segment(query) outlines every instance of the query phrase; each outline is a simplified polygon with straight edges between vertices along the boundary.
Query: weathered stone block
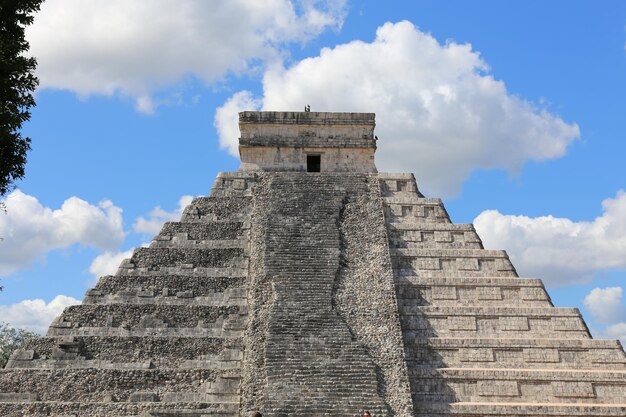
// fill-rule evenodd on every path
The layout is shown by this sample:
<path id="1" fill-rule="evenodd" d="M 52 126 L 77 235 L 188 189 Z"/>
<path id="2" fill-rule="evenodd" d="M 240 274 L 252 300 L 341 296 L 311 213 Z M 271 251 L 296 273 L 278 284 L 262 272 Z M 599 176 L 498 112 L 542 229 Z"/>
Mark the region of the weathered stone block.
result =
<path id="1" fill-rule="evenodd" d="M 491 397 L 518 397 L 520 394 L 520 390 L 517 382 L 515 381 L 500 380 L 496 381 L 486 380 L 479 380 L 476 385 L 477 394 L 480 396 Z"/>

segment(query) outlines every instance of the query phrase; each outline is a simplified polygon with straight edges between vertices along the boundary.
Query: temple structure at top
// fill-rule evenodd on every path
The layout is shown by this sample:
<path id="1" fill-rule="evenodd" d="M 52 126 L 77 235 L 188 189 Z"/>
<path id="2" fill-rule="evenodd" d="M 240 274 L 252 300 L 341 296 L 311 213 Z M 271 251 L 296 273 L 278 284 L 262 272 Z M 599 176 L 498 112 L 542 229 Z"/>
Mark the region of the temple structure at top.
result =
<path id="1" fill-rule="evenodd" d="M 257 112 L 247 111 L 239 113 L 239 126 L 241 134 L 239 145 L 242 171 L 350 172 L 371 173 L 377 172 L 374 160 L 377 139 L 374 135 L 375 121 L 375 113 L 288 112 Z"/>

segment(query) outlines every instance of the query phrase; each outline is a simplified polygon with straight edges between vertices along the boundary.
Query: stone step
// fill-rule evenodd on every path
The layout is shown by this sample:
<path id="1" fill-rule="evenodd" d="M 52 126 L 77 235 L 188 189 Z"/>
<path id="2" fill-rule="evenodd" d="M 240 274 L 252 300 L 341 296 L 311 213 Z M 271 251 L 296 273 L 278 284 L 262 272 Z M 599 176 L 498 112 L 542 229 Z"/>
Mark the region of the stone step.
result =
<path id="1" fill-rule="evenodd" d="M 552 303 L 541 281 L 537 279 L 507 278 L 478 278 L 474 277 L 454 278 L 439 278 L 415 276 L 416 277 L 397 277 L 395 283 L 398 305 L 403 306 L 416 306 L 420 305 L 427 306 L 470 306 L 474 305 L 491 306 L 515 306 L 538 307 L 551 307 Z"/>
<path id="2" fill-rule="evenodd" d="M 137 267 L 128 260 L 123 260 L 115 275 L 131 276 L 184 275 L 215 277 L 222 277 L 226 276 L 237 277 L 245 277 L 247 273 L 249 261 L 247 257 L 232 260 L 232 266 L 222 267 L 204 267 L 191 264 L 183 264 L 175 266 L 161 266 L 157 269 L 153 269 L 145 267 Z"/>
<path id="3" fill-rule="evenodd" d="M 44 337 L 32 339 L 23 349 L 14 353 L 5 368 L 50 368 L 77 367 L 111 368 L 119 365 L 141 369 L 160 368 L 212 368 L 216 369 L 233 368 L 233 362 L 242 360 L 235 352 L 242 352 L 242 341 L 238 339 L 225 339 L 214 337 L 163 337 L 149 336 L 145 337 L 97 336 L 76 336 L 72 337 Z M 68 341 L 73 345 L 68 348 Z"/>
<path id="4" fill-rule="evenodd" d="M 456 286 L 460 287 L 469 286 L 490 287 L 488 286 L 520 288 L 544 288 L 543 283 L 540 279 L 535 278 L 513 277 L 488 276 L 480 277 L 439 277 L 423 276 L 412 276 L 396 280 L 395 282 L 396 286 L 418 286 L 422 287 L 443 286 Z"/>
<path id="5" fill-rule="evenodd" d="M 379 397 L 365 394 L 357 395 L 349 388 L 349 383 L 329 389 L 317 390 L 303 386 L 303 396 L 294 396 L 289 394 L 289 387 L 279 392 L 273 394 L 273 396 L 264 407 L 264 415 L 275 416 L 338 416 L 353 417 L 360 414 L 361 410 L 368 410 L 373 416 L 384 416 L 389 415 L 388 409 Z M 340 399 L 340 401 L 331 401 L 334 399 Z"/>
<path id="6" fill-rule="evenodd" d="M 243 306 L 217 306 L 153 305 L 110 304 L 102 305 L 78 305 L 67 307 L 59 317 L 51 324 L 50 329 L 76 329 L 84 327 L 102 327 L 130 329 L 179 327 L 184 328 L 195 327 L 202 323 L 214 323 L 221 318 L 225 320 L 247 314 L 247 308 Z"/>
<path id="7" fill-rule="evenodd" d="M 30 361 L 13 361 L 11 365 L 6 367 L 6 369 L 37 369 L 41 370 L 64 369 L 105 369 L 128 370 L 136 370 L 151 369 L 155 367 L 152 361 L 148 360 L 143 362 L 138 361 L 130 362 L 115 362 L 96 359 L 85 359 L 82 357 L 67 359 L 34 359 Z M 215 368 L 209 367 L 205 367 L 201 369 L 222 369 L 217 366 Z"/>
<path id="8" fill-rule="evenodd" d="M 204 250 L 219 249 L 226 249 L 237 248 L 246 251 L 248 247 L 247 238 L 243 237 L 239 239 L 233 239 L 229 240 L 225 239 L 217 240 L 207 240 L 203 241 L 187 240 L 187 235 L 177 235 L 173 237 L 164 236 L 162 240 L 160 236 L 156 237 L 149 246 L 151 248 L 162 248 L 185 249 L 200 249 Z"/>
<path id="9" fill-rule="evenodd" d="M 250 196 L 251 194 L 251 190 L 259 179 L 258 173 L 248 172 L 236 171 L 238 172 L 219 172 L 209 194 L 213 197 Z"/>
<path id="10" fill-rule="evenodd" d="M 149 270 L 160 269 L 164 267 L 182 267 L 186 268 L 205 267 L 230 267 L 241 266 L 246 253 L 242 248 L 201 249 L 189 248 L 140 248 L 135 250 L 129 262 L 123 266 L 134 268 L 143 268 Z"/>
<path id="11" fill-rule="evenodd" d="M 239 404 L 227 403 L 202 403 L 198 402 L 180 403 L 169 403 L 148 401 L 118 402 L 74 402 L 52 401 L 20 402 L 0 402 L 0 414 L 4 417 L 51 417 L 81 417 L 86 416 L 103 417 L 239 417 Z M 149 399 L 148 395 L 145 399 Z"/>
<path id="12" fill-rule="evenodd" d="M 210 355 L 203 355 L 194 359 L 185 360 L 182 364 L 180 368 L 189 369 L 208 369 L 229 370 L 240 369 L 242 364 L 243 356 L 243 350 L 242 346 L 236 346 L 238 347 L 225 348 L 218 353 Z"/>
<path id="13" fill-rule="evenodd" d="M 241 238 L 249 227 L 249 221 L 223 221 L 219 222 L 215 221 L 202 223 L 166 222 L 160 232 L 155 238 L 162 241 L 171 239 L 177 236 L 184 236 L 186 240 L 199 242 L 225 239 L 230 240 Z"/>
<path id="14" fill-rule="evenodd" d="M 441 198 L 437 198 L 421 197 L 415 194 L 407 194 L 400 197 L 383 197 L 383 204 L 387 206 L 390 205 L 400 205 L 406 203 L 416 206 L 443 206 L 443 202 Z"/>
<path id="15" fill-rule="evenodd" d="M 137 268 L 130 262 L 130 258 L 122 261 L 115 275 L 131 280 L 142 279 L 141 277 L 186 276 L 198 277 L 219 278 L 229 277 L 232 278 L 246 278 L 248 270 L 248 258 L 245 258 L 239 266 L 219 267 L 198 267 L 191 264 L 185 264 L 174 267 L 163 267 L 157 270 L 149 270 L 146 268 Z"/>
<path id="16" fill-rule="evenodd" d="M 413 195 L 417 194 L 420 198 L 424 196 L 419 192 L 414 175 L 410 173 L 378 173 L 378 177 L 381 196 L 386 197 L 400 196 L 407 195 Z"/>
<path id="17" fill-rule="evenodd" d="M 410 223 L 391 223 L 387 224 L 387 228 L 389 239 L 390 248 L 400 248 L 419 249 L 423 248 L 444 249 L 483 249 L 482 243 L 479 237 L 475 231 L 473 225 L 467 224 L 435 223 L 436 222 Z"/>
<path id="18" fill-rule="evenodd" d="M 247 306 L 247 293 L 245 287 L 234 287 L 228 288 L 221 292 L 215 292 L 202 296 L 197 296 L 194 290 L 188 290 L 178 291 L 172 288 L 166 288 L 159 293 L 152 289 L 132 289 L 124 290 L 114 294 L 104 294 L 98 290 L 89 290 L 86 294 L 82 304 L 88 305 L 101 304 L 140 304 L 145 305 L 149 304 L 160 305 L 186 305 L 209 306 Z"/>
<path id="19" fill-rule="evenodd" d="M 526 369 L 450 368 L 427 369 L 412 368 L 408 370 L 412 382 L 412 392 L 415 403 L 440 401 L 449 403 L 456 402 L 483 402 L 560 403 L 626 404 L 626 371 L 594 370 Z"/>
<path id="20" fill-rule="evenodd" d="M 163 327 L 133 328 L 98 326 L 82 326 L 78 328 L 66 327 L 50 327 L 46 336 L 89 336 L 100 337 L 107 336 L 130 337 L 208 337 L 223 339 L 240 339 L 243 335 L 244 327 L 244 320 L 232 321 L 218 319 L 212 323 L 207 323 L 199 322 L 196 327 Z"/>
<path id="21" fill-rule="evenodd" d="M 479 263 L 479 270 L 452 270 L 453 263 L 448 263 L 444 261 L 441 269 L 417 270 L 409 264 L 397 262 L 393 265 L 393 273 L 395 281 L 403 280 L 413 281 L 420 277 L 445 278 L 518 278 L 517 271 L 505 270 L 495 270 L 495 264 L 487 260 Z"/>
<path id="22" fill-rule="evenodd" d="M 181 222 L 185 223 L 190 222 L 212 222 L 220 220 L 237 221 L 244 221 L 249 218 L 251 207 L 251 197 L 245 197 L 233 196 L 225 197 L 201 197 L 194 199 L 190 205 L 185 209 L 181 218 Z"/>
<path id="23" fill-rule="evenodd" d="M 240 400 L 240 391 L 239 387 L 241 379 L 237 373 L 226 377 L 218 375 L 214 381 L 207 383 L 201 392 L 170 392 L 163 394 L 163 401 L 168 402 L 185 402 L 189 401 L 200 402 L 219 402 L 239 404 Z"/>
<path id="24" fill-rule="evenodd" d="M 581 403 L 575 404 L 569 403 L 544 403 L 538 402 L 530 403 L 508 402 L 486 402 L 478 403 L 474 402 L 432 403 L 423 402 L 416 407 L 414 416 L 443 417 L 475 417 L 479 416 L 486 417 L 490 416 L 499 417 L 503 416 L 512 417 L 619 417 L 626 416 L 626 404 L 599 404 Z"/>
<path id="25" fill-rule="evenodd" d="M 187 369 L 182 372 L 178 369 L 92 369 L 22 369 L 0 370 L 0 394 L 33 394 L 38 401 L 82 401 L 86 402 L 107 401 L 120 402 L 129 401 L 145 402 L 146 398 L 136 397 L 137 393 L 149 393 L 152 401 L 166 401 L 164 395 L 174 392 L 208 393 L 209 384 L 225 373 L 210 369 Z M 216 399 L 215 403 L 223 402 Z"/>
<path id="26" fill-rule="evenodd" d="M 473 249 L 421 249 L 395 248 L 390 250 L 390 254 L 392 257 L 413 258 L 443 258 L 447 259 L 466 258 L 488 258 L 508 259 L 507 251 L 501 250 Z"/>
<path id="27" fill-rule="evenodd" d="M 267 376 L 270 383 L 274 381 L 288 380 L 299 385 L 306 384 L 313 386 L 320 390 L 332 390 L 343 384 L 338 384 L 328 379 L 331 378 L 338 379 L 346 382 L 350 380 L 349 389 L 354 393 L 360 393 L 365 391 L 376 392 L 378 385 L 375 374 L 369 366 L 358 366 L 358 362 L 331 365 L 322 360 L 319 367 L 323 367 L 323 371 L 318 370 L 309 366 L 304 362 L 300 363 L 286 364 L 268 373 Z"/>
<path id="28" fill-rule="evenodd" d="M 361 410 L 368 410 L 374 416 L 383 416 L 390 415 L 387 407 L 375 398 L 356 399 L 352 398 L 348 398 L 339 404 L 331 403 L 325 399 L 329 398 L 335 391 L 327 392 L 317 392 L 313 391 L 300 398 L 295 398 L 291 397 L 286 393 L 281 395 L 280 400 L 281 407 L 265 406 L 263 415 L 274 416 L 294 416 L 298 417 L 315 416 L 352 417 L 359 415 Z M 341 390 L 337 390 L 335 394 L 342 395 Z"/>
<path id="29" fill-rule="evenodd" d="M 403 197 L 383 197 L 384 204 L 383 208 L 386 222 L 391 224 L 407 222 L 409 223 L 424 222 L 451 223 L 450 218 L 440 198 L 420 198 L 416 195 Z"/>
<path id="30" fill-rule="evenodd" d="M 300 239 L 305 236 L 294 237 L 292 234 L 289 239 L 281 240 L 281 245 L 274 248 L 275 252 L 273 254 L 280 256 L 300 256 L 312 262 L 316 260 L 324 261 L 331 260 L 340 255 L 340 249 L 329 244 L 325 238 L 333 238 L 337 239 L 336 232 L 332 234 L 316 235 L 314 239 L 308 240 L 304 242 Z M 272 236 L 279 239 L 283 233 L 273 233 Z M 314 256 L 309 250 L 314 248 L 318 251 Z M 273 262 L 278 262 L 278 259 L 274 259 Z"/>
<path id="31" fill-rule="evenodd" d="M 481 367 L 540 368 L 597 369 L 626 370 L 626 357 L 620 343 L 615 340 L 571 339 L 500 339 L 486 338 L 480 339 L 458 338 L 405 338 L 405 353 L 409 367 Z"/>
<path id="32" fill-rule="evenodd" d="M 223 274 L 215 276 L 187 275 L 110 275 L 100 278 L 94 288 L 87 291 L 84 297 L 96 298 L 114 294 L 125 295 L 133 295 L 150 297 L 160 295 L 165 297 L 176 296 L 180 292 L 193 292 L 194 296 L 209 296 L 229 290 L 235 290 L 243 287 L 245 283 L 245 278 L 241 276 L 229 276 L 224 274 L 230 270 L 225 270 Z"/>
<path id="33" fill-rule="evenodd" d="M 390 249 L 392 265 L 396 277 L 419 275 L 423 277 L 448 277 L 465 276 L 470 277 L 475 276 L 494 277 L 507 276 L 516 277 L 517 274 L 505 251 L 477 249 L 400 249 Z"/>
<path id="34" fill-rule="evenodd" d="M 514 338 L 587 338 L 591 337 L 578 309 L 572 308 L 531 308 L 497 307 L 410 307 L 401 307 L 400 320 L 405 337 L 419 336 L 424 337 L 491 337 Z"/>
<path id="35" fill-rule="evenodd" d="M 386 224 L 386 227 L 394 231 L 403 232 L 418 232 L 422 231 L 427 232 L 438 232 L 443 233 L 447 232 L 452 233 L 466 233 L 475 234 L 476 232 L 473 224 L 452 223 L 416 222 L 404 222 L 400 223 Z"/>

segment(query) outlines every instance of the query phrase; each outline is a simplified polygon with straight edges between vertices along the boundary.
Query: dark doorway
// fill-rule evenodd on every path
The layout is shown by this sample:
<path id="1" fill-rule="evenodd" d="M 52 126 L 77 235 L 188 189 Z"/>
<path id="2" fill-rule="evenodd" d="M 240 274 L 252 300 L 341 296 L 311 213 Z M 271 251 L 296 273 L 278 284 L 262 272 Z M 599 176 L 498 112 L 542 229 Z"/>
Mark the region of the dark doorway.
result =
<path id="1" fill-rule="evenodd" d="M 321 155 L 307 155 L 307 172 L 320 172 L 321 170 Z"/>

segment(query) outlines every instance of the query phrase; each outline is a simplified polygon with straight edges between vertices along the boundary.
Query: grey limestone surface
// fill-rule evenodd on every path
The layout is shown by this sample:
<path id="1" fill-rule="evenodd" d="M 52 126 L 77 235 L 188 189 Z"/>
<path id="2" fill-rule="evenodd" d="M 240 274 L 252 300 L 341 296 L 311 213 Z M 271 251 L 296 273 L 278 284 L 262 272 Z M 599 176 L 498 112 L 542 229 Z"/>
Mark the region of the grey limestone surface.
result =
<path id="1" fill-rule="evenodd" d="M 394 275 L 415 416 L 611 416 L 626 415 L 626 356 L 619 341 L 593 340 L 577 309 L 554 308 L 540 280 L 519 278 L 505 251 L 485 251 L 472 225 L 453 225 L 440 200 L 426 198 L 419 192 L 414 179 L 406 174 L 379 174 Z"/>
<path id="2" fill-rule="evenodd" d="M 35 339 L 14 354 L 0 374 L 0 416 L 233 417 L 259 410 L 267 416 L 356 416 L 367 408 L 374 416 L 471 417 L 490 416 L 539 417 L 626 416 L 626 356 L 619 341 L 593 340 L 578 310 L 554 307 L 540 279 L 519 277 L 505 251 L 485 250 L 473 226 L 453 224 L 441 200 L 422 195 L 412 174 L 376 173 L 372 162 L 374 114 L 338 113 L 246 112 L 240 115 L 244 148 L 284 146 L 301 156 L 307 147 L 335 147 L 325 173 L 284 172 L 281 161 L 264 165 L 269 169 L 219 173 L 208 196 L 195 199 L 184 211 L 180 222 L 167 222 L 148 248 L 138 248 L 130 258 L 122 262 L 116 274 L 102 277 L 86 294 L 82 304 L 67 308 L 51 325 L 47 336 Z M 252 159 L 269 155 L 253 150 L 247 155 Z"/>

